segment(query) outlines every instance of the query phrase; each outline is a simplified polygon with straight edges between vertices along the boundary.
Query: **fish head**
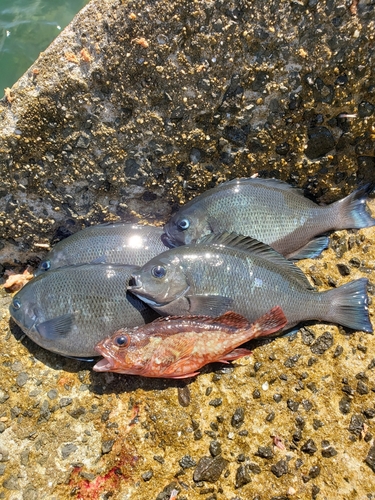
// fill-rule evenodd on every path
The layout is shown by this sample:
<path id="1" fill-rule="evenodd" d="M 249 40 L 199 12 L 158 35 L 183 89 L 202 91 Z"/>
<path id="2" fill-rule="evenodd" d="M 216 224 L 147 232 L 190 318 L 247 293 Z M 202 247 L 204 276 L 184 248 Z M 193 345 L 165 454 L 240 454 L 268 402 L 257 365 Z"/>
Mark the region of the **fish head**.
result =
<path id="1" fill-rule="evenodd" d="M 137 375 L 143 375 L 154 350 L 154 343 L 150 337 L 136 328 L 132 330 L 125 328 L 117 331 L 111 336 L 101 341 L 95 346 L 95 350 L 103 357 L 93 368 L 96 372 L 112 372 Z"/>
<path id="2" fill-rule="evenodd" d="M 203 236 L 212 232 L 212 229 L 209 223 L 207 213 L 198 207 L 186 207 L 175 214 L 165 226 L 164 228 L 165 234 L 165 238 L 169 245 L 167 246 L 178 246 L 193 243 Z"/>
<path id="3" fill-rule="evenodd" d="M 32 338 L 37 333 L 36 326 L 41 317 L 33 284 L 33 280 L 32 280 L 27 284 L 15 295 L 9 308 L 10 313 L 13 319 L 20 328 L 26 333 Z"/>
<path id="4" fill-rule="evenodd" d="M 138 297 L 156 310 L 184 296 L 190 287 L 180 257 L 173 249 L 152 259 L 137 271 L 132 274 L 131 285 L 127 287 L 129 291 Z"/>

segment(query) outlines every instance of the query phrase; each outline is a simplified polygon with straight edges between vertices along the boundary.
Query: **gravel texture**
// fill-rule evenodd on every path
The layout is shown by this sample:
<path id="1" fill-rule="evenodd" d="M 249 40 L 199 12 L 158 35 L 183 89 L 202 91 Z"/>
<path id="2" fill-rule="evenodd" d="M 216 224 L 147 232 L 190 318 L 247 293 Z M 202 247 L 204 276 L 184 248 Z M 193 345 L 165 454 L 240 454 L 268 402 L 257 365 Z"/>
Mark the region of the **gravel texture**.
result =
<path id="1" fill-rule="evenodd" d="M 191 2 L 93 0 L 12 88 L 10 96 L 0 103 L 0 162 L 3 180 L 0 189 L 0 269 L 23 269 L 27 263 L 36 264 L 50 245 L 84 226 L 108 220 L 138 220 L 162 224 L 179 204 L 223 180 L 255 174 L 280 178 L 304 189 L 307 196 L 324 203 L 342 198 L 361 183 L 375 180 L 375 86 L 374 75 L 375 6 L 369 1 L 350 2 L 316 1 Z M 374 499 L 375 483 L 375 345 L 373 335 L 346 330 L 333 324 L 308 324 L 292 338 L 278 338 L 253 348 L 253 355 L 224 367 L 218 364 L 205 368 L 199 376 L 185 383 L 92 372 L 91 364 L 60 357 L 35 346 L 9 319 L 10 295 L 0 292 L 0 499 L 27 500 L 45 498 L 169 500 L 174 491 L 179 500 L 212 499 Z M 334 233 L 323 257 L 298 264 L 320 291 L 366 276 L 370 280 L 370 300 L 374 290 L 374 228 Z M 375 201 L 368 202 L 375 214 Z"/>

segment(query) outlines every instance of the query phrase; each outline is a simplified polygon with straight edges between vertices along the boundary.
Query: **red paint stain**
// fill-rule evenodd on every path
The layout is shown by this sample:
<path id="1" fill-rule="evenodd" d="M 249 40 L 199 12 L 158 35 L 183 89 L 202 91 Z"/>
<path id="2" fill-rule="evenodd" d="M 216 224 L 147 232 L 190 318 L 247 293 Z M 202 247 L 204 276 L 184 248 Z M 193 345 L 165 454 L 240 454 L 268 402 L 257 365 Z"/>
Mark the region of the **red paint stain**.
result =
<path id="1" fill-rule="evenodd" d="M 83 468 L 84 467 L 77 467 L 73 468 L 69 484 L 71 491 L 71 496 L 75 495 L 77 500 L 99 500 L 100 495 L 105 492 L 111 492 L 118 491 L 122 482 L 128 482 L 131 477 L 131 472 L 138 458 L 132 455 L 127 455 L 120 458 L 117 465 L 111 468 L 108 472 L 101 476 L 100 475 L 91 481 L 83 478 L 80 474 Z"/>

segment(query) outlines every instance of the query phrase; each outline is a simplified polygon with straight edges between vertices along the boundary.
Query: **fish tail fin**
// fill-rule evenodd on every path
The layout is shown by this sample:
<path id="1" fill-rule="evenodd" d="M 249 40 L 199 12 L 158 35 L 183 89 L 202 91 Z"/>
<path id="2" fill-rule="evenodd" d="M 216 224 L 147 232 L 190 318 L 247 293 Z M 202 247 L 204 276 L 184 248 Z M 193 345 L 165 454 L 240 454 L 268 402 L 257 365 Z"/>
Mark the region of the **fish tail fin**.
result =
<path id="1" fill-rule="evenodd" d="M 287 324 L 287 320 L 281 307 L 279 306 L 275 306 L 269 311 L 258 319 L 253 325 L 255 332 L 251 338 L 253 339 L 269 335 L 276 332 L 280 330 Z"/>
<path id="2" fill-rule="evenodd" d="M 325 293 L 329 296 L 328 300 L 331 304 L 329 317 L 325 318 L 327 321 L 331 321 L 350 328 L 354 330 L 369 332 L 373 331 L 369 317 L 367 287 L 368 282 L 367 278 L 361 278 L 348 283 Z"/>
<path id="3" fill-rule="evenodd" d="M 344 198 L 332 204 L 332 206 L 337 212 L 339 226 L 337 229 L 361 228 L 370 227 L 375 225 L 375 219 L 372 217 L 366 204 L 366 200 L 369 194 L 374 188 L 374 184 L 369 183 L 360 187 Z"/>

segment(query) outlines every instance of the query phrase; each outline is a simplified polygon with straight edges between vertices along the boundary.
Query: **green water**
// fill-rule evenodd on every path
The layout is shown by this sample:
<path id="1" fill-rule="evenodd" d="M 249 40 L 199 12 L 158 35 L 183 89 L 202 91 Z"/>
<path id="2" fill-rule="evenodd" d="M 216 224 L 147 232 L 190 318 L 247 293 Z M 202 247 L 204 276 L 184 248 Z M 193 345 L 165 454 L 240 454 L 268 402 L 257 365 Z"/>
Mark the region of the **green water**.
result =
<path id="1" fill-rule="evenodd" d="M 89 0 L 0 0 L 0 96 L 2 96 L 4 88 L 11 87 L 36 59 L 41 51 L 45 49 L 83 6 L 87 4 Z"/>

